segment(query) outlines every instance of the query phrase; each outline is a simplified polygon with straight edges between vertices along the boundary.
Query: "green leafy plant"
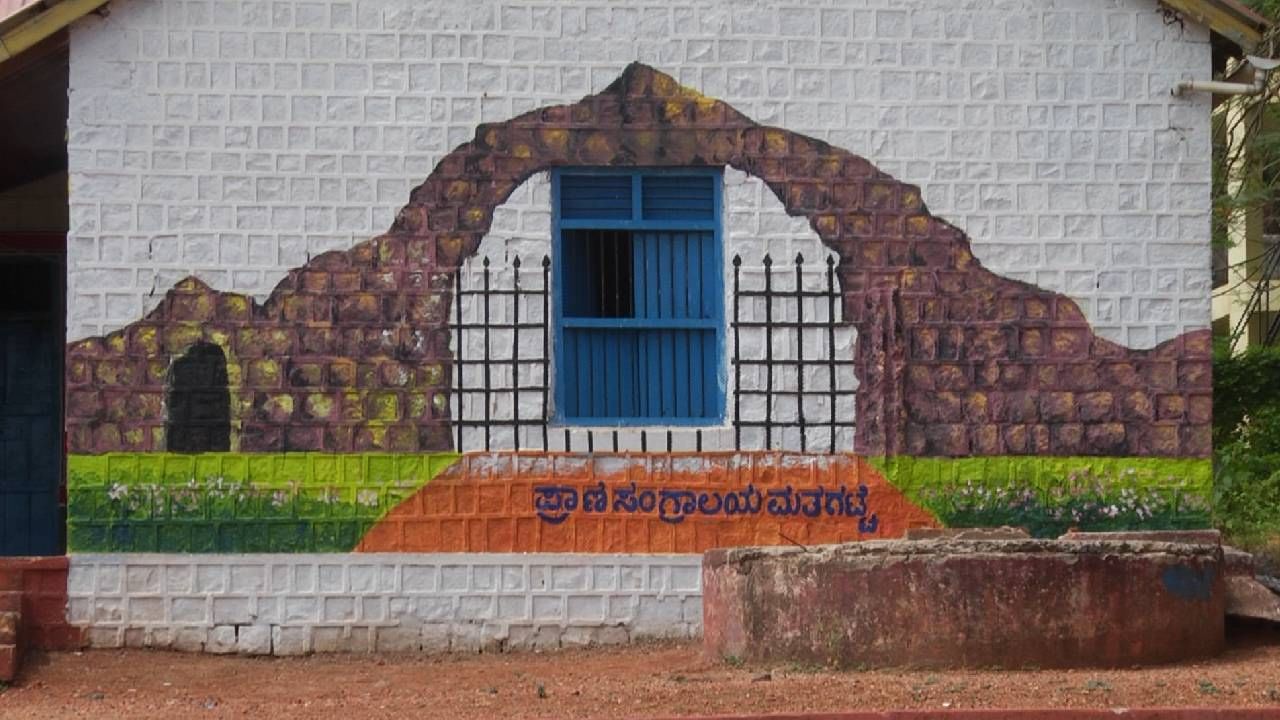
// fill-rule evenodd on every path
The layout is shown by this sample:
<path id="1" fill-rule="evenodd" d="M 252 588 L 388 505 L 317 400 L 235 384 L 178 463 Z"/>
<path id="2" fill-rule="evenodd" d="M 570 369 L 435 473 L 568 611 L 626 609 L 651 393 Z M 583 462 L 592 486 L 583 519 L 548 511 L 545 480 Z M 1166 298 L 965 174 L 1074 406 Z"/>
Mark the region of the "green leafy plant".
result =
<path id="1" fill-rule="evenodd" d="M 1239 355 L 1232 355 L 1225 345 L 1220 344 L 1215 348 L 1214 367 L 1214 414 L 1213 437 L 1215 447 L 1222 448 L 1240 440 L 1242 428 L 1250 433 L 1250 441 L 1265 449 L 1280 452 L 1280 427 L 1268 426 L 1259 415 L 1280 410 L 1280 347 L 1254 347 Z"/>
<path id="2" fill-rule="evenodd" d="M 1213 498 L 1214 520 L 1231 541 L 1251 549 L 1273 544 L 1280 531 L 1280 348 L 1255 348 L 1241 355 L 1232 355 L 1220 349 L 1215 357 L 1214 400 L 1215 404 L 1214 433 L 1215 448 Z"/>

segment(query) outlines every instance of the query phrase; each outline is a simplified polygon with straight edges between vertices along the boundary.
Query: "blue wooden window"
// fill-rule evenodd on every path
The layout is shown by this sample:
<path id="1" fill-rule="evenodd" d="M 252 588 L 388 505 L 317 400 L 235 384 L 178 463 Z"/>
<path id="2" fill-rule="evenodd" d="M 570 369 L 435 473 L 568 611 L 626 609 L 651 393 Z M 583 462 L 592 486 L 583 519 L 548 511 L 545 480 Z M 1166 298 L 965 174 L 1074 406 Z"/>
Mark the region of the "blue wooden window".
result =
<path id="1" fill-rule="evenodd" d="M 556 276 L 556 420 L 570 424 L 708 424 L 721 422 L 724 402 L 722 364 L 723 312 L 720 228 L 722 179 L 719 170 L 563 170 L 553 172 Z"/>

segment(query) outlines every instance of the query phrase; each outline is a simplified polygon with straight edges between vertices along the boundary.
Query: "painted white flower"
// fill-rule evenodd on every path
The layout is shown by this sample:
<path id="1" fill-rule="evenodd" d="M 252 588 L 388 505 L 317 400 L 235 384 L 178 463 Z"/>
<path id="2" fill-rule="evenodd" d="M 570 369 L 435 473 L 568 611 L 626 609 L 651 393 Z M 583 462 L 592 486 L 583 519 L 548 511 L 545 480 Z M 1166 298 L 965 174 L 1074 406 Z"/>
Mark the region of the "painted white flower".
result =
<path id="1" fill-rule="evenodd" d="M 117 501 L 123 499 L 128 495 L 129 491 L 128 487 L 120 483 L 113 483 L 107 493 L 110 500 Z"/>
<path id="2" fill-rule="evenodd" d="M 357 497 L 357 502 L 358 504 L 370 507 L 376 507 L 378 503 L 378 494 L 377 490 L 367 489 L 358 490 Z"/>

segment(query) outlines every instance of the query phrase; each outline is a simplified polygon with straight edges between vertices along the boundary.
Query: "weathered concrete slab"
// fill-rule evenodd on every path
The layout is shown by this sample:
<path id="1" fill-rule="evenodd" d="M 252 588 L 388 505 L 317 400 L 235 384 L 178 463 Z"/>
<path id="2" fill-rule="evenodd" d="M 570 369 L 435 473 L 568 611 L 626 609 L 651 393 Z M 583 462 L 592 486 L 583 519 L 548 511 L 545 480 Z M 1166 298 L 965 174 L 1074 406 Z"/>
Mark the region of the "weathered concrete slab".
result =
<path id="1" fill-rule="evenodd" d="M 1134 531 L 1115 531 L 1101 532 L 1072 530 L 1060 536 L 1059 540 L 1074 541 L 1126 541 L 1221 545 L 1221 532 L 1215 529 L 1195 529 L 1193 530 L 1156 530 Z"/>
<path id="2" fill-rule="evenodd" d="M 1027 530 L 1023 528 L 1005 526 L 988 528 L 909 528 L 903 536 L 904 540 L 1010 540 L 1027 539 L 1031 537 Z"/>
<path id="3" fill-rule="evenodd" d="M 1256 575 L 1258 563 L 1252 554 L 1234 547 L 1223 546 L 1224 556 L 1224 577 L 1245 577 L 1252 578 Z"/>
<path id="4" fill-rule="evenodd" d="M 744 548 L 710 551 L 704 555 L 704 644 L 710 655 L 758 661 L 784 660 L 841 666 L 1024 667 L 1131 666 L 1215 655 L 1223 648 L 1225 596 L 1220 545 L 1081 538 L 1072 540 L 936 541 L 876 541 L 808 548 Z"/>
<path id="5" fill-rule="evenodd" d="M 1266 586 L 1251 577 L 1232 576 L 1225 578 L 1226 614 L 1235 617 L 1280 623 L 1280 598 Z"/>

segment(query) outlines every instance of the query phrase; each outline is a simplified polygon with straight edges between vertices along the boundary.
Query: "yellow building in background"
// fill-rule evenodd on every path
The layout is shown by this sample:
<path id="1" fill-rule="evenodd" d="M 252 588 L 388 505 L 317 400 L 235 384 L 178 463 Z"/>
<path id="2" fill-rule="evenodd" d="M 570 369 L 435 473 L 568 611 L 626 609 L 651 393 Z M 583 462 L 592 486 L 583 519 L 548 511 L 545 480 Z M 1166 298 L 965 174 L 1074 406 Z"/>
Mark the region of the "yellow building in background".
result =
<path id="1" fill-rule="evenodd" d="M 1233 37 L 1239 49 L 1214 46 L 1215 75 L 1227 82 L 1262 86 L 1262 91 L 1255 94 L 1214 94 L 1214 199 L 1227 195 L 1228 202 L 1215 202 L 1216 214 L 1213 262 L 1213 328 L 1215 337 L 1228 340 L 1234 352 L 1242 352 L 1250 346 L 1280 344 L 1280 199 L 1274 191 L 1280 181 L 1280 74 L 1272 72 L 1270 77 L 1258 76 L 1261 71 L 1243 59 L 1241 50 L 1271 56 L 1263 46 L 1267 28 L 1265 20 L 1249 12 L 1255 22 L 1254 31 Z"/>

